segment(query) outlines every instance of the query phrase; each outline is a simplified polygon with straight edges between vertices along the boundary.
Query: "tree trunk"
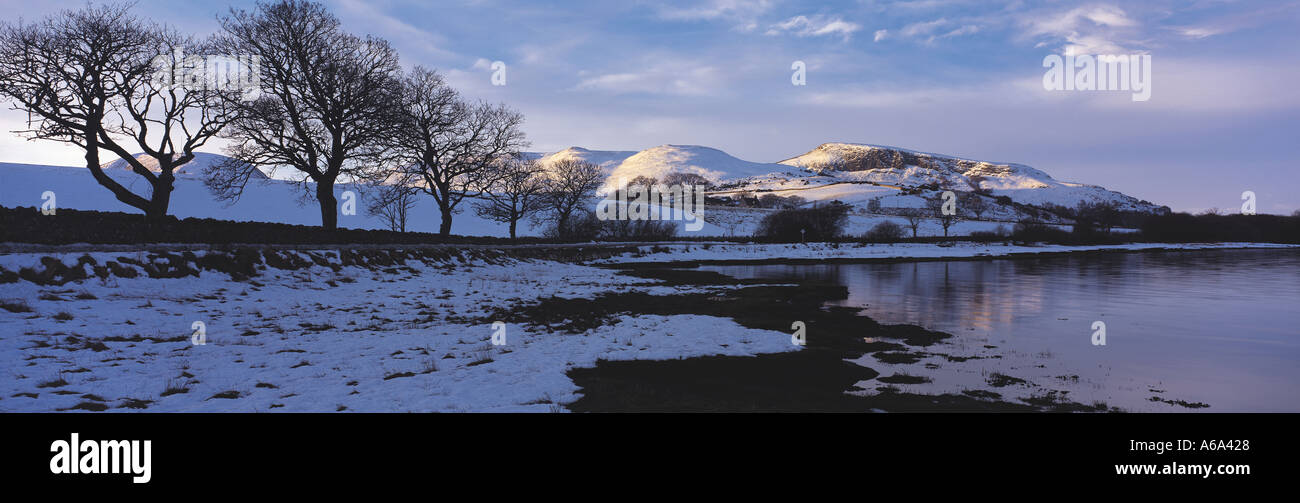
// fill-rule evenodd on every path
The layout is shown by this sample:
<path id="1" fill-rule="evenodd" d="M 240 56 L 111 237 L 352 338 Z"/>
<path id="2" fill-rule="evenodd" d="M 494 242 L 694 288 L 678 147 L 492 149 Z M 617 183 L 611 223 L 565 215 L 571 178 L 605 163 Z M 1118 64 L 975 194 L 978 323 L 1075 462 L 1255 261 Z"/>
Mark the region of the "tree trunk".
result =
<path id="1" fill-rule="evenodd" d="M 569 212 L 561 211 L 558 216 L 557 221 L 556 230 L 557 236 L 562 238 L 567 237 L 569 233 L 568 222 L 571 215 L 571 211 Z"/>
<path id="2" fill-rule="evenodd" d="M 333 180 L 327 181 L 317 181 L 317 187 L 316 194 L 320 207 L 322 222 L 322 228 L 328 230 L 337 230 L 337 200 L 333 193 Z"/>
<path id="3" fill-rule="evenodd" d="M 439 231 L 440 236 L 449 236 L 452 223 L 452 210 L 450 206 L 440 206 L 441 219 Z"/>
<path id="4" fill-rule="evenodd" d="M 165 173 L 153 182 L 152 193 L 145 209 L 146 237 L 151 241 L 158 241 L 163 239 L 162 232 L 163 221 L 167 214 L 171 194 L 173 187 L 174 178 Z"/>
<path id="5" fill-rule="evenodd" d="M 509 236 L 512 241 L 516 239 L 516 226 L 518 219 L 511 219 L 509 225 Z"/>
<path id="6" fill-rule="evenodd" d="M 174 189 L 174 177 L 168 173 L 164 172 L 158 179 L 152 190 L 153 191 L 146 213 L 147 217 L 152 221 L 156 221 L 160 220 L 167 215 L 169 207 L 170 197 Z"/>

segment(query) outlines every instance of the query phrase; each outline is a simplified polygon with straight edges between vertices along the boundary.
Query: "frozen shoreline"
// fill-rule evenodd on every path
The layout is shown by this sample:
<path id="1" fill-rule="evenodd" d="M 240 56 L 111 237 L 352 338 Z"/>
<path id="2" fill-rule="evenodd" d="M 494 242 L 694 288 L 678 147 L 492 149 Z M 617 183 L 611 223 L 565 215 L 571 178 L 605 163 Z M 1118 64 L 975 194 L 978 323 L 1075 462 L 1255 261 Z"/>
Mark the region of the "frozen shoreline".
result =
<path id="1" fill-rule="evenodd" d="M 708 355 L 748 355 L 796 350 L 786 333 L 744 328 L 727 319 L 707 316 L 638 316 L 578 334 L 558 333 L 493 316 L 513 305 L 546 297 L 590 298 L 604 292 L 638 291 L 665 296 L 677 290 L 605 269 L 547 261 L 506 260 L 496 264 L 476 264 L 455 260 L 428 264 L 413 260 L 396 267 L 345 266 L 336 270 L 318 265 L 292 270 L 269 268 L 246 281 L 235 281 L 222 272 L 202 271 L 198 277 L 86 279 L 57 286 L 42 286 L 23 280 L 3 285 L 5 303 L 24 303 L 31 312 L 0 311 L 0 356 L 11 363 L 0 382 L 0 411 L 17 412 L 68 410 L 230 412 L 277 411 L 533 411 L 556 411 L 576 397 L 577 388 L 565 374 L 570 368 L 594 365 L 597 359 L 668 359 Z M 3 262 L 10 270 L 40 262 L 39 255 L 5 255 Z M 206 345 L 191 344 L 193 322 L 205 323 Z M 505 345 L 493 346 L 494 320 L 504 323 Z M 92 253 L 99 263 L 127 254 Z M 79 255 L 59 256 L 70 267 Z"/>
<path id="2" fill-rule="evenodd" d="M 336 251 L 286 250 L 278 253 L 301 258 L 308 266 L 291 269 L 264 266 L 255 277 L 237 279 L 222 271 L 202 270 L 180 278 L 93 276 L 60 285 L 40 285 L 24 280 L 4 284 L 0 300 L 31 311 L 0 309 L 0 356 L 12 363 L 0 382 L 0 411 L 108 410 L 117 411 L 557 411 L 580 395 L 567 371 L 592 366 L 599 360 L 668 360 L 715 355 L 747 356 L 796 351 L 788 332 L 747 328 L 726 317 L 689 314 L 623 316 L 619 322 L 571 334 L 501 316 L 503 310 L 551 297 L 591 299 L 607 293 L 641 292 L 652 295 L 706 292 L 735 286 L 672 285 L 626 275 L 608 268 L 547 260 L 450 258 L 379 266 L 339 265 Z M 1018 254 L 1157 250 L 1296 249 L 1300 246 L 1233 243 L 1177 245 L 1152 244 L 1091 247 L 909 244 L 887 245 L 680 243 L 611 245 L 619 255 L 587 261 L 595 266 L 655 262 L 959 259 L 1013 257 Z M 0 266 L 10 272 L 45 265 L 53 258 L 69 268 L 91 268 L 84 255 L 101 265 L 111 260 L 164 263 L 168 257 L 122 250 L 87 253 L 11 253 L 0 255 Z M 493 321 L 504 322 L 507 344 L 492 346 Z M 195 321 L 205 324 L 206 345 L 190 343 Z M 197 257 L 224 251 L 195 251 Z"/>

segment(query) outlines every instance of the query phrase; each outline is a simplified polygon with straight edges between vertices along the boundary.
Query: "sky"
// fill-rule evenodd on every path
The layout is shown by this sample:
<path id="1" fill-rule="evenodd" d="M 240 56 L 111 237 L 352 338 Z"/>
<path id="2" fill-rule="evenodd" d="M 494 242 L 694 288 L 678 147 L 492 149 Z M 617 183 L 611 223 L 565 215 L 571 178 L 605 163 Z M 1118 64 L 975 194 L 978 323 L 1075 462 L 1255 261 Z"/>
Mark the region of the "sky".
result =
<path id="1" fill-rule="evenodd" d="M 550 152 L 573 146 L 599 150 L 640 150 L 663 144 L 706 145 L 755 162 L 778 162 L 832 141 L 889 145 L 974 159 L 1028 164 L 1063 180 L 1100 185 L 1182 211 L 1238 210 L 1244 190 L 1255 192 L 1259 213 L 1292 213 L 1300 204 L 1300 1 L 1176 0 L 1077 2 L 1042 0 L 870 0 L 819 2 L 790 0 L 604 1 L 503 1 L 325 0 L 350 32 L 385 37 L 400 51 L 405 68 L 421 65 L 438 70 L 467 97 L 505 103 L 524 113 L 532 151 Z M 1152 64 L 1150 100 L 1134 101 L 1129 91 L 1063 91 L 1043 89 L 1045 56 L 1065 54 L 1149 54 Z M 138 0 L 133 12 L 201 36 L 220 29 L 215 18 L 233 8 L 251 8 L 254 2 Z M 21 127 L 25 115 L 6 109 L 0 116 L 0 162 L 75 165 L 83 160 L 76 150 L 56 143 L 27 141 L 9 132 Z M 4 22 L 30 21 L 86 3 L 82 0 L 0 0 Z M 505 63 L 505 85 L 493 85 L 493 62 Z M 794 62 L 803 62 L 805 86 L 792 83 Z M 206 149 L 220 154 L 220 143 Z"/>

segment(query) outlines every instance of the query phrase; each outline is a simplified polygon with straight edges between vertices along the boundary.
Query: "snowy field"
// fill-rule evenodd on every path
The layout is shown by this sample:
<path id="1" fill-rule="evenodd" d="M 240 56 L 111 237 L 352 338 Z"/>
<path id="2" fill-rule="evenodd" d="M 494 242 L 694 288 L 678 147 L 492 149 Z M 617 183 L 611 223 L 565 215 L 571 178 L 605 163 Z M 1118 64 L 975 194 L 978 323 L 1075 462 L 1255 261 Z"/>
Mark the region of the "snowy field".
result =
<path id="1" fill-rule="evenodd" d="M 727 319 L 692 315 L 635 317 L 575 335 L 488 318 L 494 310 L 545 297 L 590 298 L 603 292 L 641 291 L 662 296 L 677 291 L 603 269 L 552 262 L 508 260 L 494 265 L 472 265 L 458 259 L 382 270 L 358 266 L 288 270 L 269 268 L 250 280 L 238 282 L 217 271 L 179 279 L 90 279 L 58 286 L 41 286 L 25 281 L 2 285 L 5 309 L 0 311 L 0 354 L 6 363 L 0 383 L 0 412 L 73 410 L 214 412 L 219 411 L 562 411 L 578 390 L 564 373 L 571 368 L 593 365 L 597 359 L 667 359 L 706 355 L 747 355 L 795 350 L 788 334 L 744 328 Z M 0 263 L 10 271 L 37 264 L 43 255 L 4 255 Z M 505 345 L 492 345 L 493 321 L 504 322 Z M 192 345 L 194 323 L 204 324 L 206 345 Z M 99 263 L 135 254 L 91 253 Z M 58 257 L 72 267 L 80 254 Z"/>

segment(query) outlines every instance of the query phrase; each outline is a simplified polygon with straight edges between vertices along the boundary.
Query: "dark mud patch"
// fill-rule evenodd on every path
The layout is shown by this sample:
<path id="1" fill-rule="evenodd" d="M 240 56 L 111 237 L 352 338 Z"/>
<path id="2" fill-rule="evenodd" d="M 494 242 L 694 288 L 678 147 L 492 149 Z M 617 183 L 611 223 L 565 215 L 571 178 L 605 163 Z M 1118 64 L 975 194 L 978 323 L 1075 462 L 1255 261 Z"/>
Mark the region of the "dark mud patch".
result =
<path id="1" fill-rule="evenodd" d="M 913 364 L 918 362 L 927 355 L 924 353 L 913 353 L 900 351 L 875 352 L 872 356 L 883 363 L 890 364 Z"/>
<path id="2" fill-rule="evenodd" d="M 922 376 L 917 376 L 901 373 L 897 373 L 890 376 L 878 378 L 878 381 L 889 384 L 922 384 L 931 382 L 930 378 Z"/>
<path id="3" fill-rule="evenodd" d="M 991 373 L 985 381 L 991 386 L 1000 388 L 1015 385 L 1032 386 L 1027 380 L 998 373 Z"/>
<path id="4" fill-rule="evenodd" d="M 718 273 L 651 264 L 611 266 L 626 275 L 660 281 L 659 285 L 691 287 L 686 294 L 652 295 L 642 292 L 611 293 L 588 299 L 547 298 L 535 303 L 499 309 L 490 319 L 505 317 L 556 332 L 581 333 L 631 316 L 692 314 L 730 318 L 743 327 L 789 333 L 795 320 L 805 323 L 806 345 L 798 351 L 754 356 L 711 356 L 670 360 L 598 361 L 593 368 L 574 368 L 567 374 L 581 389 L 580 399 L 564 405 L 571 411 L 692 411 L 703 412 L 790 411 L 855 412 L 878 411 L 981 411 L 1024 412 L 1061 409 L 1061 404 L 1032 404 L 1004 401 L 996 394 L 984 396 L 961 394 L 930 395 L 905 393 L 891 387 L 869 395 L 865 381 L 901 384 L 922 382 L 926 378 L 899 373 L 880 380 L 878 371 L 850 362 L 870 353 L 885 362 L 914 363 L 929 354 L 919 350 L 942 342 L 952 335 L 909 325 L 882 325 L 853 308 L 827 304 L 847 297 L 847 287 L 810 280 L 775 284 L 771 281 L 740 280 Z"/>
<path id="5" fill-rule="evenodd" d="M 1183 400 L 1171 399 L 1167 399 L 1156 396 L 1152 396 L 1148 401 L 1155 402 L 1159 402 L 1191 409 L 1207 408 L 1211 405 L 1200 402 L 1188 402 Z"/>

